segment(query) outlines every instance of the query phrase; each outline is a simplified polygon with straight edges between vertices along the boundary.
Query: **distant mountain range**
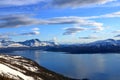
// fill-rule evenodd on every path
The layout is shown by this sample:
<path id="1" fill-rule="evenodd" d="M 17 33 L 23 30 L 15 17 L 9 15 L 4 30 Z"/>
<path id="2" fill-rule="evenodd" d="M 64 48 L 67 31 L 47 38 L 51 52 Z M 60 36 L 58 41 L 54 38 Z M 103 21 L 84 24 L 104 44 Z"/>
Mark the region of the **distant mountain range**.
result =
<path id="1" fill-rule="evenodd" d="M 120 40 L 108 39 L 106 40 L 101 40 L 89 43 L 84 44 L 80 44 L 66 45 L 60 45 L 56 47 L 52 47 L 47 50 L 50 51 L 59 51 L 63 52 L 78 53 L 119 53 L 120 51 Z"/>
<path id="2" fill-rule="evenodd" d="M 20 50 L 47 50 L 48 48 L 58 46 L 58 43 L 50 41 L 41 41 L 38 39 L 30 39 L 32 40 L 28 40 L 21 42 L 10 41 L 4 40 L 0 41 L 0 52 L 4 52 L 2 53 L 6 52 L 10 52 Z"/>
<path id="3" fill-rule="evenodd" d="M 4 48 L 13 47 L 40 47 L 43 46 L 41 47 L 46 46 L 54 46 L 58 44 L 54 42 L 45 41 L 41 41 L 38 39 L 30 39 L 32 40 L 28 40 L 21 42 L 7 41 L 4 40 L 0 41 L 0 48 Z"/>
<path id="4" fill-rule="evenodd" d="M 62 45 L 55 42 L 45 41 L 41 41 L 38 39 L 30 39 L 32 40 L 28 40 L 21 42 L 7 41 L 3 41 L 5 40 L 0 41 L 0 51 L 4 51 L 2 52 L 6 51 L 21 50 L 32 49 L 36 49 L 50 51 L 63 52 L 78 53 L 107 53 L 120 52 L 120 40 L 109 39 L 96 41 L 94 42 L 83 44 L 76 44 L 68 45 L 66 44 Z"/>

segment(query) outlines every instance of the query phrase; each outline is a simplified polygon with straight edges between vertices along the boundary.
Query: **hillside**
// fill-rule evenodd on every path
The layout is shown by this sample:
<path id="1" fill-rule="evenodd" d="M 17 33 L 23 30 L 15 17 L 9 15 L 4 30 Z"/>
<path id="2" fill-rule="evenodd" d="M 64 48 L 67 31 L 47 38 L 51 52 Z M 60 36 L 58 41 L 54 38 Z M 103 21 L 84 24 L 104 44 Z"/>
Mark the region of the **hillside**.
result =
<path id="1" fill-rule="evenodd" d="M 29 59 L 24 58 L 20 56 L 13 56 L 0 54 L 0 80 L 70 80 L 69 78 L 65 77 L 54 72 L 48 70 L 43 67 L 39 66 L 36 62 L 32 61 Z"/>

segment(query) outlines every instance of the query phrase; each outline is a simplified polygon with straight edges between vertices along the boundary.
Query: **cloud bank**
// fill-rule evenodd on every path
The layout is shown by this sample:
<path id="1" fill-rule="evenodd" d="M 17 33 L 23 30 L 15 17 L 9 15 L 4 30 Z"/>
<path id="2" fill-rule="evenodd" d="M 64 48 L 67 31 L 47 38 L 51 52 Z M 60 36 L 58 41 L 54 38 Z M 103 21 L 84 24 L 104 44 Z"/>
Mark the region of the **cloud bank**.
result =
<path id="1" fill-rule="evenodd" d="M 81 31 L 86 30 L 85 27 L 93 27 L 88 30 L 97 30 L 95 31 L 102 30 L 103 28 L 103 24 L 101 23 L 90 20 L 83 19 L 79 17 L 73 17 L 75 16 L 67 17 L 58 17 L 47 19 L 39 19 L 31 18 L 33 17 L 26 15 L 28 16 L 24 15 L 9 15 L 7 16 L 2 16 L 0 19 L 0 28 L 9 28 L 20 27 L 24 26 L 39 25 L 55 25 L 60 24 L 58 25 L 66 24 L 75 25 L 75 27 L 69 28 L 65 29 L 65 33 L 64 31 L 63 35 L 68 35 L 76 33 Z M 39 34 L 38 31 L 39 29 L 37 28 L 32 29 L 35 31 L 31 33 L 25 33 L 21 35 L 27 35 L 31 34 L 31 35 L 35 34 Z M 76 26 L 77 24 L 77 28 Z"/>
<path id="2" fill-rule="evenodd" d="M 24 36 L 28 36 L 39 35 L 41 33 L 38 31 L 32 31 L 34 32 L 29 32 L 17 34 L 17 35 Z"/>
<path id="3" fill-rule="evenodd" d="M 72 27 L 70 28 L 66 28 L 64 33 L 62 34 L 65 35 L 71 35 L 79 32 L 82 31 L 86 30 L 86 28 L 78 27 Z"/>
<path id="4" fill-rule="evenodd" d="M 8 15 L 4 16 L 1 16 L 0 19 L 0 28 L 10 28 L 15 27 L 26 26 L 34 24 L 37 24 L 37 20 L 35 19 L 29 18 L 28 16 L 24 15 Z"/>
<path id="5" fill-rule="evenodd" d="M 54 5 L 56 7 L 63 7 L 61 8 L 70 7 L 75 8 L 79 7 L 84 6 L 97 5 L 104 4 L 115 1 L 117 0 L 52 0 L 51 6 L 52 5 Z"/>
<path id="6" fill-rule="evenodd" d="M 8 6 L 6 7 L 13 6 L 22 6 L 35 4 L 39 4 L 45 2 L 43 3 L 45 4 L 40 6 L 42 7 L 50 5 L 53 9 L 53 7 L 62 8 L 66 8 L 68 7 L 73 8 L 77 8 L 85 6 L 84 7 L 86 6 L 97 5 L 107 4 L 106 3 L 117 1 L 118 0 L 0 0 L 0 7 L 4 7 Z"/>
<path id="7" fill-rule="evenodd" d="M 0 28 L 6 28 L 19 27 L 23 26 L 36 25 L 44 25 L 59 24 L 76 24 L 80 26 L 91 26 L 98 27 L 102 27 L 103 25 L 104 24 L 100 23 L 94 21 L 82 19 L 78 17 L 59 17 L 47 19 L 36 19 L 29 16 L 23 15 L 11 15 L 7 16 L 4 16 L 0 18 Z"/>
<path id="8" fill-rule="evenodd" d="M 80 18 L 87 19 L 92 19 L 105 18 L 113 18 L 120 17 L 120 11 L 116 11 L 118 12 L 115 12 L 107 14 L 96 16 L 83 17 Z"/>
<path id="9" fill-rule="evenodd" d="M 60 25 L 64 24 L 68 24 L 73 25 L 73 27 L 69 27 L 65 29 L 64 28 L 65 32 L 64 31 L 63 35 L 69 35 L 77 33 L 81 31 L 88 30 L 100 31 L 104 29 L 103 23 L 92 21 L 94 20 L 90 20 L 88 19 L 103 18 L 112 18 L 116 17 L 119 18 L 120 16 L 120 11 L 115 12 L 111 13 L 98 16 L 81 17 L 75 16 L 61 17 L 57 17 L 46 19 L 37 19 L 32 17 L 34 16 L 22 14 L 14 15 L 3 15 L 5 16 L 1 15 L 0 18 L 0 28 L 9 28 L 20 27 L 24 26 L 39 25 L 55 25 L 60 24 Z M 34 27 L 33 32 L 30 32 L 31 36 L 33 34 L 39 34 L 38 32 L 39 28 L 35 28 Z M 23 34 L 26 35 L 28 34 Z"/>

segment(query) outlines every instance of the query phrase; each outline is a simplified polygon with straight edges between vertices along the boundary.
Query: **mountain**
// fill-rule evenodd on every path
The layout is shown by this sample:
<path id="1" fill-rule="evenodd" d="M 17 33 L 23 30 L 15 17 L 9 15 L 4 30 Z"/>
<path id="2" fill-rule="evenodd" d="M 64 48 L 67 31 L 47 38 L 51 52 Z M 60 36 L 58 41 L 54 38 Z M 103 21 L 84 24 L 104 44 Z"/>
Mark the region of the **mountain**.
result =
<path id="1" fill-rule="evenodd" d="M 54 46 L 58 44 L 54 42 L 45 41 L 41 41 L 38 39 L 30 39 L 32 40 L 27 40 L 22 42 L 8 41 L 4 40 L 0 41 L 0 48 L 4 48 L 13 47 L 40 47 L 43 46 L 41 47 L 50 46 Z"/>
<path id="2" fill-rule="evenodd" d="M 3 40 L 1 41 L 0 42 L 0 48 L 1 48 L 14 47 L 24 47 L 26 46 L 19 43 L 13 41 L 9 41 Z"/>
<path id="3" fill-rule="evenodd" d="M 83 44 L 79 44 L 75 45 L 77 44 L 70 45 L 66 45 L 62 46 L 64 45 L 60 45 L 56 47 L 52 47 L 47 50 L 50 51 L 58 51 L 63 52 L 78 53 L 111 53 L 116 52 L 114 53 L 119 52 L 120 52 L 120 40 L 108 39 L 104 40 L 101 40 L 89 43 Z"/>
<path id="4" fill-rule="evenodd" d="M 47 68 L 42 67 L 35 62 L 29 59 L 23 58 L 25 57 L 17 56 L 13 56 L 0 54 L 0 80 L 73 80 L 69 78 L 68 78 L 56 73 L 46 69 Z"/>
<path id="5" fill-rule="evenodd" d="M 38 39 L 30 39 L 32 40 L 27 40 L 23 42 L 19 42 L 20 44 L 25 45 L 30 47 L 34 47 L 45 46 L 53 46 L 57 45 L 53 42 L 45 41 L 41 41 Z"/>
<path id="6" fill-rule="evenodd" d="M 54 51 L 64 52 L 77 53 L 107 53 L 120 52 L 120 40 L 109 39 L 103 40 L 99 40 L 94 42 L 83 44 L 78 44 L 66 45 L 67 44 L 62 45 L 64 44 L 60 45 L 59 43 L 59 45 L 55 42 L 45 41 L 41 41 L 38 39 L 30 39 L 32 40 L 27 40 L 22 42 L 6 41 L 2 40 L 4 41 L 0 41 L 0 52 L 9 51 L 20 50 L 24 50 L 28 49 L 33 50 L 37 49 L 39 50 Z"/>
<path id="7" fill-rule="evenodd" d="M 88 44 L 86 45 L 97 46 L 111 46 L 109 45 L 115 46 L 119 44 L 120 44 L 120 41 L 118 40 L 110 39 L 106 39 L 108 40 L 104 40 L 96 41 Z"/>

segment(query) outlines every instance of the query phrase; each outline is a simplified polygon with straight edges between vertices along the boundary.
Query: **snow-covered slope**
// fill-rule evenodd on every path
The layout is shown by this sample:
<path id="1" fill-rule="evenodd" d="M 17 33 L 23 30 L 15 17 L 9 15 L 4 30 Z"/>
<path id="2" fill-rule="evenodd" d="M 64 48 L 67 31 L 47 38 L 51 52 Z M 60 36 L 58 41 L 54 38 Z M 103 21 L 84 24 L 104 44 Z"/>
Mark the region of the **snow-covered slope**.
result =
<path id="1" fill-rule="evenodd" d="M 2 76 L 2 75 L 13 79 L 16 80 L 71 80 L 67 78 L 62 76 L 62 75 L 57 74 L 44 68 L 40 66 L 35 62 L 28 59 L 26 59 L 20 56 L 13 56 L 0 54 L 0 76 Z"/>
<path id="2" fill-rule="evenodd" d="M 11 79 L 12 77 L 17 80 L 20 79 L 16 76 L 18 76 L 24 80 L 33 80 L 35 79 L 29 76 L 27 76 L 22 73 L 11 68 L 3 64 L 0 64 L 0 74 L 4 74 L 3 73 L 10 77 Z M 41 80 L 42 80 L 42 79 L 41 78 Z"/>
<path id="3" fill-rule="evenodd" d="M 10 44 L 6 47 L 28 47 L 19 43 L 13 43 L 11 44 Z"/>

